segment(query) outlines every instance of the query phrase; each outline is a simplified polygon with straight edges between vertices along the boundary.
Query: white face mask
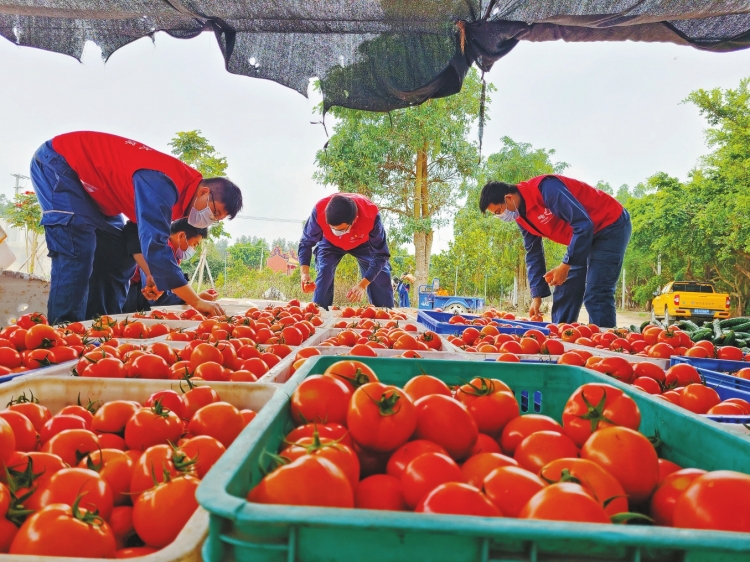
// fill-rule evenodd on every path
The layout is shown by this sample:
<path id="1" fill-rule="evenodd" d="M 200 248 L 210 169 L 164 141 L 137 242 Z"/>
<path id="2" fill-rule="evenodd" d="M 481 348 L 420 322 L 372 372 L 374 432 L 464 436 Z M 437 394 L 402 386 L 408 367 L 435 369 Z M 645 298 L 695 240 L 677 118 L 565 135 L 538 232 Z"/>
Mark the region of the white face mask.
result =
<path id="1" fill-rule="evenodd" d="M 217 222 L 208 205 L 203 210 L 199 211 L 194 208 L 191 208 L 188 218 L 188 224 L 197 228 L 208 228 Z"/>
<path id="2" fill-rule="evenodd" d="M 518 210 L 510 211 L 506 200 L 506 209 L 502 213 L 492 215 L 496 218 L 505 222 L 512 222 L 516 220 L 519 216 Z"/>
<path id="3" fill-rule="evenodd" d="M 196 249 L 192 247 L 188 246 L 188 248 L 183 252 L 183 258 L 180 258 L 186 260 L 190 260 L 196 252 Z"/>
<path id="4" fill-rule="evenodd" d="M 351 225 L 344 230 L 343 231 L 334 229 L 332 227 L 331 230 L 332 232 L 335 236 L 340 237 L 344 235 L 350 231 L 351 227 Z"/>

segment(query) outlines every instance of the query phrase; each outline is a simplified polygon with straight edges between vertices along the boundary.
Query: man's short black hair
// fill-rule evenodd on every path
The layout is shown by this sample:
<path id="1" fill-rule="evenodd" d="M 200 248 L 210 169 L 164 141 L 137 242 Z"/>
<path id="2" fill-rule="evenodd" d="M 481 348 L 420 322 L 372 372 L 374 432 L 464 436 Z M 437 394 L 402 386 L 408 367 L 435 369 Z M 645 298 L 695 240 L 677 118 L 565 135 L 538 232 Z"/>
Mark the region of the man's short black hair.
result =
<path id="1" fill-rule="evenodd" d="M 492 181 L 486 184 L 482 189 L 479 200 L 479 209 L 484 214 L 490 204 L 503 204 L 505 196 L 509 194 L 519 193 L 516 185 L 502 182 Z"/>
<path id="2" fill-rule="evenodd" d="M 353 200 L 346 196 L 338 194 L 332 197 L 325 209 L 326 221 L 328 225 L 352 224 L 357 214 L 357 208 L 356 204 Z"/>
<path id="3" fill-rule="evenodd" d="M 223 204 L 228 214 L 230 220 L 234 218 L 243 207 L 243 200 L 241 190 L 232 182 L 229 179 L 221 177 L 215 177 L 213 178 L 204 178 L 201 182 L 201 186 L 205 186 L 209 187 L 214 199 Z"/>
<path id="4" fill-rule="evenodd" d="M 180 232 L 184 232 L 187 239 L 190 239 L 199 236 L 205 239 L 208 235 L 208 228 L 200 228 L 190 225 L 187 218 L 180 218 L 180 219 L 173 221 L 170 226 L 170 234 L 174 235 Z"/>

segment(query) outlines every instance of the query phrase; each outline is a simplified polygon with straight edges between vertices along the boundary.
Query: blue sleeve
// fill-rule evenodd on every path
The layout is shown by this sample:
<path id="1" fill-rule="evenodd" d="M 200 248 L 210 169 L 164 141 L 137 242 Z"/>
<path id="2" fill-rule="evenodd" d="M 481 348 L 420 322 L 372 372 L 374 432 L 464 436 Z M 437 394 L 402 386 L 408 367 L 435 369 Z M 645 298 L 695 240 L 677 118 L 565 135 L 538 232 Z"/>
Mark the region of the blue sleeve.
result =
<path id="1" fill-rule="evenodd" d="M 311 262 L 313 248 L 319 243 L 323 236 L 323 232 L 318 223 L 316 210 L 315 207 L 305 224 L 298 248 L 298 259 L 300 266 L 309 266 Z"/>
<path id="2" fill-rule="evenodd" d="M 546 267 L 542 237 L 533 234 L 522 228 L 521 228 L 526 254 L 526 261 L 527 273 L 531 296 L 543 298 L 552 295 L 548 284 L 544 278 L 546 271 Z"/>
<path id="3" fill-rule="evenodd" d="M 138 232 L 142 252 L 158 289 L 163 291 L 181 287 L 186 285 L 184 274 L 177 263 L 173 251 L 168 244 L 173 206 L 177 203 L 178 198 L 177 191 L 172 181 L 163 173 L 151 170 L 139 170 L 133 176 Z"/>
<path id="4" fill-rule="evenodd" d="M 382 222 L 380 214 L 377 214 L 373 228 L 370 233 L 369 237 L 369 241 L 371 252 L 371 260 L 370 265 L 364 276 L 370 283 L 378 276 L 389 259 L 390 255 L 385 232 Z"/>
<path id="5" fill-rule="evenodd" d="M 562 262 L 571 265 L 585 265 L 589 256 L 594 232 L 594 224 L 585 209 L 558 178 L 548 177 L 541 182 L 539 186 L 545 205 L 553 215 L 569 223 L 573 231 L 572 238 Z"/>

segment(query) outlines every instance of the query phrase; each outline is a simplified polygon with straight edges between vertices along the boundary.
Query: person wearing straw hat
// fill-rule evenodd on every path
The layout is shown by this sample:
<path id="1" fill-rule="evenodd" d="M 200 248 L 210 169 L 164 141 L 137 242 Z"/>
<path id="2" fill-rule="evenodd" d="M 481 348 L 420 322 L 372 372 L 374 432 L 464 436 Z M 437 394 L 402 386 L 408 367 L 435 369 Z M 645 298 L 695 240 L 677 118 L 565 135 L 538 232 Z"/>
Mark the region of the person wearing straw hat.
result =
<path id="1" fill-rule="evenodd" d="M 399 307 L 404 308 L 410 307 L 410 300 L 409 293 L 411 285 L 415 282 L 414 276 L 410 274 L 403 274 L 400 279 L 397 287 L 397 291 L 399 298 Z"/>

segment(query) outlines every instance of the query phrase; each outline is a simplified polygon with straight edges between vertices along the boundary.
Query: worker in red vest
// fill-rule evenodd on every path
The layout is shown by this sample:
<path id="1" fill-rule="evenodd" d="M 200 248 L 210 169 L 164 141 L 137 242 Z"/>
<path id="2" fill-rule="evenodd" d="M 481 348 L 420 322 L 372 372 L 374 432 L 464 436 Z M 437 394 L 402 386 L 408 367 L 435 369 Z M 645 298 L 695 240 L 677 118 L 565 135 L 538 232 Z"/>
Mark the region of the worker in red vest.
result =
<path id="1" fill-rule="evenodd" d="M 590 322 L 605 327 L 616 327 L 615 289 L 632 229 L 629 214 L 616 199 L 606 193 L 580 181 L 559 175 L 546 175 L 532 178 L 516 185 L 499 182 L 489 182 L 483 187 L 478 205 L 482 213 L 489 212 L 501 220 L 517 223 L 523 235 L 529 284 L 533 301 L 529 312 L 532 316 L 539 313 L 542 298 L 550 295 L 550 286 L 555 287 L 552 310 L 552 322 L 577 322 L 582 304 L 586 306 Z M 547 271 L 542 241 L 543 237 L 568 247 L 561 264 Z"/>
<path id="2" fill-rule="evenodd" d="M 41 146 L 31 161 L 31 178 L 43 212 L 41 219 L 52 264 L 48 314 L 50 322 L 75 321 L 121 312 L 136 262 L 126 249 L 123 233 L 124 217 L 138 224 L 139 237 L 143 254 L 159 290 L 170 290 L 188 304 L 207 315 L 223 314 L 219 304 L 201 299 L 187 283 L 168 243 L 171 221 L 184 217 L 195 227 L 206 228 L 217 221 L 234 217 L 242 207 L 242 195 L 238 187 L 225 178 L 203 178 L 200 173 L 175 158 L 152 149 L 142 143 L 106 133 L 90 132 L 74 132 L 55 137 Z"/>
<path id="3" fill-rule="evenodd" d="M 326 309 L 333 303 L 335 271 L 342 258 L 347 254 L 352 255 L 358 262 L 362 280 L 349 290 L 347 298 L 354 302 L 361 300 L 366 290 L 369 302 L 376 306 L 392 308 L 394 303 L 390 274 L 389 252 L 385 232 L 377 206 L 365 196 L 347 193 L 331 195 L 322 199 L 317 203 L 305 225 L 299 247 L 298 255 L 301 268 L 301 282 L 304 293 L 314 290 L 313 301 Z M 311 281 L 309 269 L 314 248 L 317 276 L 315 282 Z"/>

